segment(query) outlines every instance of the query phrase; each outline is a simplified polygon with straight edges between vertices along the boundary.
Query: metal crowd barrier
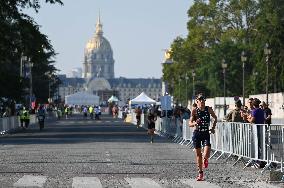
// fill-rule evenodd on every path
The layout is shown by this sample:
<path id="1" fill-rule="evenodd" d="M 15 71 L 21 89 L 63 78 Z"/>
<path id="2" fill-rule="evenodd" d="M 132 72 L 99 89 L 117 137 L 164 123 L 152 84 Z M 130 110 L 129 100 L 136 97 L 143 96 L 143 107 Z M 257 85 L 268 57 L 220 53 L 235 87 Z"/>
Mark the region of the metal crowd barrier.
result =
<path id="1" fill-rule="evenodd" d="M 211 134 L 211 148 L 213 151 L 212 157 L 216 156 L 218 161 L 222 156 L 228 158 L 235 156 L 237 159 L 233 165 L 234 165 L 241 160 L 246 164 L 244 168 L 250 165 L 255 165 L 259 162 L 265 162 L 266 164 L 262 171 L 269 169 L 270 170 L 279 170 L 284 173 L 284 124 L 273 124 L 269 125 L 265 124 L 255 124 L 232 122 L 218 122 L 216 127 L 215 134 Z M 167 136 L 173 138 L 173 141 L 183 145 L 192 146 L 192 141 L 193 129 L 188 126 L 188 120 L 183 120 L 182 127 L 176 124 L 174 119 L 165 117 L 157 119 L 155 128 L 158 134 Z M 147 128 L 146 116 L 142 114 L 141 127 Z M 135 112 L 132 112 L 132 122 L 136 124 Z M 284 175 L 283 180 L 284 182 Z"/>
<path id="2" fill-rule="evenodd" d="M 8 117 L 0 118 L 0 133 L 3 134 L 7 133 L 9 131 L 14 130 L 20 127 L 20 121 L 19 116 L 10 116 L 12 117 Z M 36 122 L 36 116 L 34 115 L 30 115 L 30 125 L 35 124 Z"/>
<path id="3" fill-rule="evenodd" d="M 15 130 L 19 128 L 20 128 L 20 120 L 19 116 L 10 116 L 12 117 L 8 117 L 0 118 L 0 134 L 5 134 L 10 131 Z M 46 120 L 50 120 L 55 118 L 56 116 L 56 112 L 54 111 L 50 112 L 47 112 L 46 115 Z M 31 114 L 30 117 L 30 125 L 33 125 L 37 123 L 37 119 L 35 114 Z"/>

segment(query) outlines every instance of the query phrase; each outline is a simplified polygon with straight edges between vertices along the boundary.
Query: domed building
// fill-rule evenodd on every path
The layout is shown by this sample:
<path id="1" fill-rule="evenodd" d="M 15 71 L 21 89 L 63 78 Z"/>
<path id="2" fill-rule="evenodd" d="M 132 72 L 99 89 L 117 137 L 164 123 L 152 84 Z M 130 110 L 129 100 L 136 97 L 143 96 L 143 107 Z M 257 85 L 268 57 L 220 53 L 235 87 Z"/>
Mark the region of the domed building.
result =
<path id="1" fill-rule="evenodd" d="M 103 35 L 102 25 L 99 16 L 96 26 L 96 30 L 94 36 L 90 39 L 86 45 L 84 55 L 84 61 L 83 65 L 84 69 L 84 73 L 83 77 L 87 80 L 91 79 L 95 77 L 102 77 L 106 79 L 110 79 L 114 78 L 114 65 L 113 52 L 111 46 L 109 42 Z"/>
<path id="2" fill-rule="evenodd" d="M 110 43 L 103 35 L 102 25 L 101 20 L 99 15 L 96 26 L 96 30 L 94 35 L 87 43 L 85 47 L 84 53 L 83 74 L 82 78 L 67 78 L 66 75 L 59 75 L 60 79 L 62 83 L 60 86 L 58 94 L 62 100 L 67 95 L 69 95 L 79 91 L 87 91 L 100 97 L 100 102 L 106 101 L 113 95 L 119 98 L 120 102 L 126 102 L 130 99 L 134 98 L 142 92 L 144 92 L 150 97 L 157 100 L 161 94 L 161 79 L 149 78 L 125 78 L 123 77 L 115 78 L 114 71 L 114 65 L 113 52 Z"/>

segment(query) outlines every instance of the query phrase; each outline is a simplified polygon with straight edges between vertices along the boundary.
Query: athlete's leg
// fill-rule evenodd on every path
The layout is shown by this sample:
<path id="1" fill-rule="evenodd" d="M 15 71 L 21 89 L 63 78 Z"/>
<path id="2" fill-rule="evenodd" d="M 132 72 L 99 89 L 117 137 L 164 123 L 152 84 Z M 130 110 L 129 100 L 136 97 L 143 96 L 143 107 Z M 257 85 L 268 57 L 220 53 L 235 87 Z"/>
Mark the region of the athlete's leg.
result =
<path id="1" fill-rule="evenodd" d="M 208 166 L 208 160 L 210 156 L 211 147 L 210 140 L 210 135 L 208 135 L 210 134 L 206 135 L 206 137 L 204 141 L 204 146 L 205 144 L 204 151 L 204 158 L 203 165 L 204 163 L 204 168 L 207 168 Z"/>
<path id="2" fill-rule="evenodd" d="M 204 170 L 203 169 L 203 165 L 202 164 L 203 160 L 202 159 L 202 155 L 201 148 L 197 148 L 195 149 L 196 155 L 196 159 L 199 172 L 200 171 Z"/>
<path id="3" fill-rule="evenodd" d="M 211 147 L 209 146 L 205 146 L 204 149 L 204 159 L 208 159 L 210 156 Z"/>

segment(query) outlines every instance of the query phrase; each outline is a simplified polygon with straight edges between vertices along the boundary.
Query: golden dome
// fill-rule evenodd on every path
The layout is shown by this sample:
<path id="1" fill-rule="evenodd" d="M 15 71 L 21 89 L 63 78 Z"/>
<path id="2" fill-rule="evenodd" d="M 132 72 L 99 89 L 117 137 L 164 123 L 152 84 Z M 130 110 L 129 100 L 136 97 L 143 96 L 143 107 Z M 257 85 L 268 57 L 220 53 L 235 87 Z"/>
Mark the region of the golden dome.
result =
<path id="1" fill-rule="evenodd" d="M 91 40 L 90 39 L 86 45 L 85 49 L 87 53 L 91 53 L 95 51 L 99 51 L 108 52 L 106 53 L 111 52 L 112 54 L 112 50 L 109 42 L 103 35 L 102 25 L 100 20 L 100 16 L 99 15 L 98 20 L 96 26 L 96 30 L 95 34 Z"/>
<path id="2" fill-rule="evenodd" d="M 99 50 L 102 51 L 107 52 L 112 51 L 109 41 L 105 38 L 103 36 L 95 35 L 91 40 L 90 39 L 86 45 L 85 49 L 87 53 L 89 53 L 97 50 L 98 52 Z"/>

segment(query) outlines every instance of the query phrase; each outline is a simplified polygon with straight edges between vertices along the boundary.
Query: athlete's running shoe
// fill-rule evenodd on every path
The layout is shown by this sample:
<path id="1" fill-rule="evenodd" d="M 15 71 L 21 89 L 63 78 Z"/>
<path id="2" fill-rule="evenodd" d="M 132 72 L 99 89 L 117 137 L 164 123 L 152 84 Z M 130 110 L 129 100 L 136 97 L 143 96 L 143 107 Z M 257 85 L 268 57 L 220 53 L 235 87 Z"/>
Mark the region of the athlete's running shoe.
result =
<path id="1" fill-rule="evenodd" d="M 204 168 L 208 168 L 208 163 L 209 165 L 208 159 L 204 159 L 203 164 L 204 162 Z"/>
<path id="2" fill-rule="evenodd" d="M 204 179 L 204 173 L 203 172 L 199 172 L 199 175 L 197 177 L 197 181 L 203 181 Z"/>

